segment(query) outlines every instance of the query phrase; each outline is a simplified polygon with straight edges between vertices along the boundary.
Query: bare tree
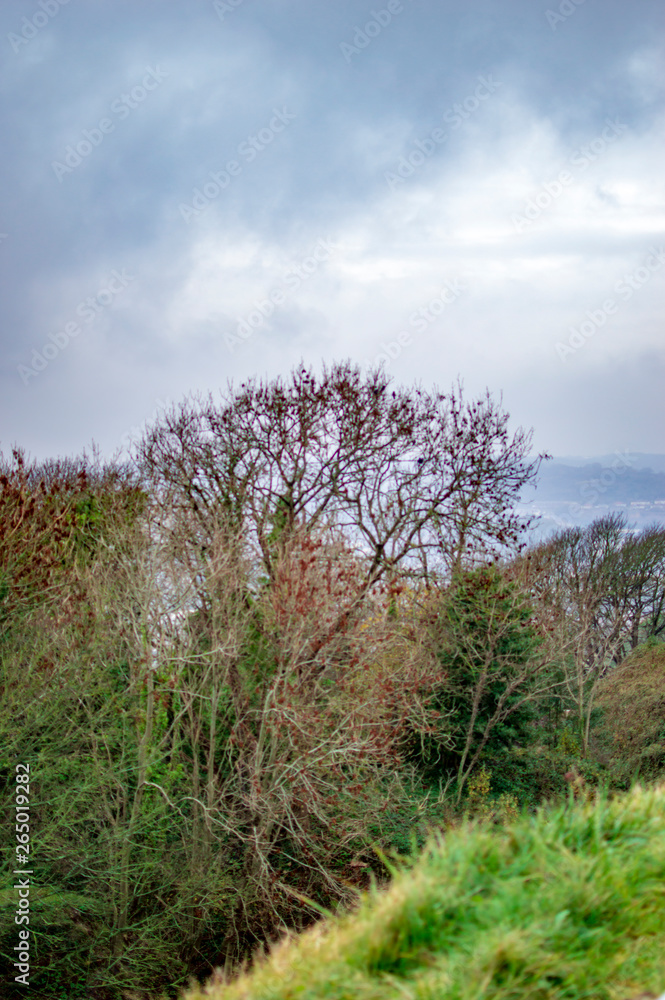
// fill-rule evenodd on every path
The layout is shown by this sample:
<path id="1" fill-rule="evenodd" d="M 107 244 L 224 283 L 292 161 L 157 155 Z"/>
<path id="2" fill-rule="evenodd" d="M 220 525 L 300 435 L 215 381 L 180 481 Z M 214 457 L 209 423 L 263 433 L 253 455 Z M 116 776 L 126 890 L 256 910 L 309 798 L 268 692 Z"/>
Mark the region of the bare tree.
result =
<path id="1" fill-rule="evenodd" d="M 598 682 L 617 659 L 631 628 L 631 587 L 616 588 L 627 521 L 620 515 L 609 515 L 594 522 L 587 528 L 569 528 L 557 533 L 551 540 L 536 547 L 525 556 L 524 565 L 538 609 L 540 619 L 545 625 L 555 645 L 564 680 L 564 690 L 575 708 L 582 751 L 585 755 L 588 746 L 590 723 Z"/>
<path id="2" fill-rule="evenodd" d="M 209 511 L 205 544 L 192 544 L 201 523 L 190 508 L 173 509 L 163 494 L 132 532 L 112 539 L 89 571 L 88 584 L 97 614 L 104 617 L 111 646 L 121 637 L 128 666 L 127 691 L 134 706 L 132 738 L 123 749 L 125 781 L 108 783 L 104 763 L 114 752 L 99 733 L 100 795 L 112 831 L 110 867 L 114 873 L 114 955 L 119 961 L 133 932 L 132 919 L 152 875 L 140 862 L 146 833 L 161 802 L 183 833 L 183 860 L 177 912 L 184 939 L 193 948 L 206 920 L 219 910 L 220 883 L 228 912 L 227 948 L 238 957 L 250 936 L 260 937 L 285 929 L 301 909 L 304 895 L 349 902 L 355 897 L 342 875 L 342 853 L 367 845 L 367 828 L 388 805 L 404 798 L 409 768 L 400 757 L 405 728 L 430 728 L 441 713 L 430 705 L 441 671 L 426 648 L 411 641 L 386 613 L 390 589 L 379 585 L 366 592 L 366 562 L 349 548 L 339 529 L 320 523 L 317 530 L 297 529 L 280 539 L 270 581 L 254 582 L 244 540 L 219 510 L 216 532 Z M 368 615 L 380 611 L 368 629 Z"/>
<path id="3" fill-rule="evenodd" d="M 528 460 L 530 437 L 521 431 L 508 436 L 508 416 L 487 396 L 469 405 L 458 387 L 449 394 L 394 388 L 381 370 L 365 376 L 348 362 L 324 370 L 321 378 L 299 368 L 287 380 L 249 381 L 216 402 L 211 398 L 188 401 L 164 415 L 139 446 L 137 459 L 148 488 L 162 509 L 161 520 L 179 539 L 179 559 L 195 585 L 197 609 L 187 622 L 191 640 L 196 634 L 202 666 L 208 651 L 222 646 L 227 612 L 219 613 L 209 565 L 220 520 L 234 533 L 246 566 L 244 592 L 233 599 L 246 613 L 243 641 L 236 655 L 221 660 L 213 698 L 210 674 L 189 668 L 176 681 L 185 742 L 198 748 L 192 763 L 212 838 L 235 846 L 240 891 L 234 925 L 250 927 L 247 907 L 284 927 L 287 900 L 323 889 L 330 899 L 348 898 L 337 857 L 398 794 L 399 776 L 409 770 L 401 755 L 407 730 L 433 733 L 442 710 L 433 705 L 433 692 L 441 685 L 441 670 L 426 644 L 412 641 L 387 613 L 369 630 L 366 623 L 376 600 L 390 602 L 400 574 L 429 579 L 436 561 L 464 566 L 472 549 L 516 549 L 522 525 L 512 511 L 522 486 L 534 476 L 539 462 Z M 298 859 L 298 880 L 286 876 L 283 859 Z"/>
<path id="4" fill-rule="evenodd" d="M 333 529 L 291 533 L 274 560 L 272 581 L 259 592 L 253 606 L 263 642 L 263 665 L 242 655 L 228 680 L 227 720 L 219 726 L 230 730 L 226 776 L 218 794 L 225 807 L 225 824 L 233 823 L 233 836 L 242 848 L 245 896 L 272 908 L 276 920 L 283 921 L 284 905 L 275 901 L 297 898 L 303 887 L 302 870 L 295 886 L 284 874 L 285 856 L 311 872 L 304 885 L 322 888 L 331 899 L 351 899 L 340 875 L 339 853 L 350 843 L 362 841 L 369 822 L 395 793 L 402 736 L 408 724 L 432 725 L 427 707 L 440 673 L 426 650 L 410 646 L 384 616 L 382 627 L 365 628 L 367 609 L 361 597 L 365 590 L 366 568 Z"/>
<path id="5" fill-rule="evenodd" d="M 636 535 L 632 534 L 623 538 L 616 554 L 611 572 L 610 592 L 607 602 L 615 613 L 620 609 L 626 610 L 626 639 L 618 648 L 614 658 L 618 664 L 627 653 L 647 638 L 659 636 L 665 629 L 665 530 L 658 525 L 653 525 Z"/>
<path id="6" fill-rule="evenodd" d="M 203 527 L 210 509 L 223 507 L 256 543 L 267 575 L 273 578 L 278 537 L 286 537 L 297 526 L 316 527 L 320 522 L 334 520 L 367 558 L 365 589 L 399 565 L 417 565 L 427 577 L 434 553 L 459 566 L 468 551 L 516 546 L 523 525 L 512 510 L 522 487 L 535 476 L 539 462 L 527 459 L 531 437 L 519 429 L 511 438 L 507 430 L 508 417 L 489 396 L 467 403 L 459 386 L 449 394 L 394 388 L 381 369 L 363 377 L 357 367 L 345 362 L 324 370 L 320 380 L 304 367 L 293 372 L 289 380 L 251 381 L 229 391 L 220 406 L 211 399 L 188 401 L 166 414 L 139 445 L 138 460 L 144 474 L 177 493 L 179 503 L 192 509 Z"/>

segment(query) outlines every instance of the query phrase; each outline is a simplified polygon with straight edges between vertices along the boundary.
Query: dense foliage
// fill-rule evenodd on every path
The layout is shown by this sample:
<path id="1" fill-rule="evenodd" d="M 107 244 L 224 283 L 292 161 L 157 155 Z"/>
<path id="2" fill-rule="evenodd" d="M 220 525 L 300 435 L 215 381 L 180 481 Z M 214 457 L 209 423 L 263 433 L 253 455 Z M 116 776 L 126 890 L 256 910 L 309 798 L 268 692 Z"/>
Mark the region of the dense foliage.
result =
<path id="1" fill-rule="evenodd" d="M 148 431 L 126 467 L 85 458 L 36 465 L 17 452 L 0 470 L 0 793 L 9 812 L 17 761 L 30 766 L 32 989 L 44 999 L 175 995 L 192 975 L 203 981 L 219 965 L 229 974 L 266 942 L 357 901 L 359 891 L 391 874 L 385 852 L 423 846 L 430 828 L 449 828 L 467 812 L 498 824 L 545 800 L 587 795 L 598 785 L 625 787 L 635 772 L 652 779 L 661 774 L 660 728 L 620 743 L 622 684 L 644 695 L 639 664 L 622 658 L 645 639 L 658 645 L 663 628 L 664 534 L 655 529 L 634 537 L 612 518 L 525 553 L 513 507 L 521 488 L 537 471 L 526 434 L 507 435 L 507 416 L 487 397 L 469 405 L 460 392 L 393 391 L 381 372 L 363 376 L 350 365 L 338 365 L 320 378 L 300 369 L 287 382 L 247 383 L 221 401 L 186 401 Z M 16 936 L 12 840 L 4 852 L 0 904 L 0 961 L 10 997 Z"/>

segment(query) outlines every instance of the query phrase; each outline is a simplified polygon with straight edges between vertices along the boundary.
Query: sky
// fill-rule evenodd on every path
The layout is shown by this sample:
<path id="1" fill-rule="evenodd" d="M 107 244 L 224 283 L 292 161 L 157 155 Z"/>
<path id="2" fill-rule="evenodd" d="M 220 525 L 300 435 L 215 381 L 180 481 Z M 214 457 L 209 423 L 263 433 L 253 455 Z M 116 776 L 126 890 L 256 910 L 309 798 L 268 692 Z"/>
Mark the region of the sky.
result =
<path id="1" fill-rule="evenodd" d="M 94 443 L 109 457 L 188 394 L 222 390 L 247 378 L 286 375 L 301 362 L 315 366 L 349 358 L 366 367 L 381 363 L 398 384 L 448 389 L 459 377 L 469 398 L 490 391 L 511 415 L 511 427 L 534 428 L 534 449 L 564 456 L 665 451 L 665 344 L 663 319 L 665 260 L 665 9 L 659 0 L 243 0 L 14 0 L 0 5 L 0 110 L 3 138 L 0 171 L 0 451 L 19 445 L 36 459 L 77 454 Z"/>

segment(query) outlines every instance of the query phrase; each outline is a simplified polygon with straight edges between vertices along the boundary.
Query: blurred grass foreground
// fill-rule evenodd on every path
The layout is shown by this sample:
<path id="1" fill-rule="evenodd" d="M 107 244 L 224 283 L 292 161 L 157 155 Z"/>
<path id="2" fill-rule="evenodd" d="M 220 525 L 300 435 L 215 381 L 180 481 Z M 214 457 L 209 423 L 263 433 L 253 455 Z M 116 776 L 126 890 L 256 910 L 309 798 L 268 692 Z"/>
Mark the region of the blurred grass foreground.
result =
<path id="1" fill-rule="evenodd" d="M 253 970 L 227 983 L 220 971 L 204 989 L 188 993 L 187 1000 L 399 1000 L 481 1000 L 542 1000 L 553 998 L 625 1000 L 660 995 L 665 989 L 665 785 L 646 790 L 639 788 L 617 798 L 575 802 L 523 816 L 504 826 L 468 823 L 432 837 L 416 861 L 395 861 L 391 886 L 365 894 L 355 912 L 329 917 L 304 933 L 276 944 L 269 955 L 256 961 Z"/>

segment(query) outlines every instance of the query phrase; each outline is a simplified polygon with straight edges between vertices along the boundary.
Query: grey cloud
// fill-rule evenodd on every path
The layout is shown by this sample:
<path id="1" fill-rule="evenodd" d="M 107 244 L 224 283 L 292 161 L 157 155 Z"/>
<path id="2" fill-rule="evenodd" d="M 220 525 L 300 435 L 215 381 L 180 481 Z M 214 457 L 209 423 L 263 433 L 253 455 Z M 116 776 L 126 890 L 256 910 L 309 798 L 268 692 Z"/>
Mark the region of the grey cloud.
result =
<path id="1" fill-rule="evenodd" d="M 232 374 L 285 371 L 303 354 L 315 362 L 350 353 L 359 361 L 380 351 L 442 278 L 465 269 L 476 283 L 457 313 L 441 318 L 391 362 L 396 378 L 448 381 L 462 365 L 469 383 L 508 389 L 524 422 L 571 450 L 562 412 L 542 402 L 552 393 L 572 401 L 585 391 L 602 401 L 601 385 L 632 358 L 647 357 L 653 338 L 653 288 L 620 321 L 635 324 L 634 342 L 605 340 L 573 375 L 545 360 L 560 318 L 582 316 L 601 289 L 601 274 L 635 266 L 647 246 L 659 239 L 657 129 L 663 108 L 661 4 L 643 0 L 638 9 L 619 0 L 587 1 L 553 29 L 545 14 L 559 4 L 403 0 L 364 33 L 388 0 L 313 5 L 302 0 L 244 0 L 227 10 L 204 0 L 190 5 L 102 0 L 89 4 L 22 0 L 1 8 L 0 113 L 6 138 L 0 173 L 0 311 L 2 442 L 23 441 L 37 454 L 76 450 L 95 436 L 108 449 L 153 409 L 155 400 L 222 383 Z M 331 232 L 345 247 L 318 282 L 304 287 L 231 357 L 223 336 L 322 234 Z M 111 273 L 124 267 L 137 276 L 130 290 L 38 376 L 23 385 L 17 369 Z M 629 134 L 523 233 L 511 231 L 511 216 L 559 172 L 572 152 L 598 135 L 609 116 L 626 122 Z M 637 450 L 653 450 L 651 417 L 628 400 L 651 398 L 650 365 L 630 361 L 625 403 Z M 384 176 L 442 126 L 449 136 L 392 192 Z M 187 223 L 181 209 L 234 159 L 242 169 Z M 445 114 L 472 98 L 482 74 L 502 85 L 454 129 Z M 276 109 L 287 108 L 296 118 L 248 159 L 241 146 L 269 126 Z M 615 428 L 582 426 L 579 448 L 611 451 Z M 141 91 L 146 74 L 157 66 L 166 74 L 154 89 Z M 341 46 L 372 35 L 348 60 Z M 56 171 L 71 148 L 71 170 Z"/>

